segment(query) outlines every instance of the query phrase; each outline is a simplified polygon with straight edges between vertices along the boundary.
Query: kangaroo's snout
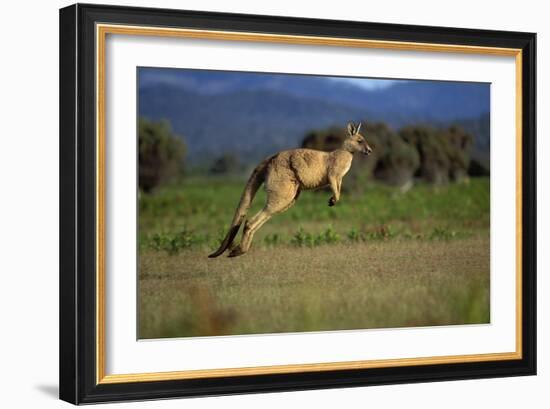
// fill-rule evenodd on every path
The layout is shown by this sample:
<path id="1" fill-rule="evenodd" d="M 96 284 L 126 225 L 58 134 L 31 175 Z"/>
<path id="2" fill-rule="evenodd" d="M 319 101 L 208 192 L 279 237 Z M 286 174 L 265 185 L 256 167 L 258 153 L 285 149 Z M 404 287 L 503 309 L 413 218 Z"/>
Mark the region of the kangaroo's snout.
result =
<path id="1" fill-rule="evenodd" d="M 372 148 L 368 146 L 363 149 L 363 154 L 367 156 L 371 154 L 372 152 Z"/>

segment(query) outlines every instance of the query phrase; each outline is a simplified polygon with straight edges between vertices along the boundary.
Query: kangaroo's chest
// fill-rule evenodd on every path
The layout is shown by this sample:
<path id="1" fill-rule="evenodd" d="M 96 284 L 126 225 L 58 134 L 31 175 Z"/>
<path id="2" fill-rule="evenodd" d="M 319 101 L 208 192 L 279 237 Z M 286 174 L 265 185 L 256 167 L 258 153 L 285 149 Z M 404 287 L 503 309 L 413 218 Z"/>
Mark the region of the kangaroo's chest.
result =
<path id="1" fill-rule="evenodd" d="M 354 156 L 346 152 L 341 152 L 343 153 L 338 153 L 333 155 L 330 159 L 329 168 L 329 173 L 339 177 L 343 177 L 350 170 L 352 162 L 353 157 Z"/>
<path id="2" fill-rule="evenodd" d="M 350 158 L 343 159 L 337 168 L 338 169 L 336 170 L 341 172 L 341 176 L 343 176 L 346 174 L 347 174 L 351 167 L 352 161 L 352 157 L 348 157 Z"/>

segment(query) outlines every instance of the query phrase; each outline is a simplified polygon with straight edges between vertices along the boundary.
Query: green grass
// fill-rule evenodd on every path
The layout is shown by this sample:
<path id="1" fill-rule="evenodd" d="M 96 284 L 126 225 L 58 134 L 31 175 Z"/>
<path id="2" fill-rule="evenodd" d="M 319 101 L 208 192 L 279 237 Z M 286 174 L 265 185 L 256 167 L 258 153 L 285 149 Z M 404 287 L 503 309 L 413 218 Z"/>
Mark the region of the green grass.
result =
<path id="1" fill-rule="evenodd" d="M 326 233 L 329 228 L 344 241 L 408 238 L 434 239 L 460 237 L 489 232 L 489 179 L 474 179 L 468 184 L 458 184 L 440 187 L 420 185 L 405 193 L 383 185 L 369 185 L 362 194 L 344 194 L 340 202 L 332 208 L 327 205 L 329 192 L 303 192 L 295 206 L 284 213 L 274 216 L 257 234 L 254 246 L 267 246 L 296 243 L 296 235 L 312 235 L 312 242 L 318 236 Z M 183 183 L 165 187 L 153 195 L 142 195 L 140 200 L 139 239 L 141 249 L 163 249 L 173 252 L 194 247 L 215 248 L 226 232 L 240 197 L 245 182 L 238 180 L 208 179 L 192 179 Z M 251 216 L 260 209 L 265 201 L 265 193 L 260 190 L 249 213 Z M 317 240 L 320 244 L 325 240 Z"/>
<path id="2" fill-rule="evenodd" d="M 139 232 L 139 322 L 141 338 L 308 331 L 478 323 L 487 323 L 489 318 L 489 179 L 472 179 L 470 183 L 441 186 L 419 185 L 405 193 L 383 185 L 367 185 L 361 194 L 344 194 L 336 206 L 328 207 L 329 192 L 303 192 L 295 206 L 284 213 L 273 217 L 257 234 L 250 252 L 243 257 L 208 259 L 207 254 L 217 247 L 226 232 L 244 185 L 242 180 L 188 178 L 184 182 L 164 187 L 152 195 L 142 195 L 140 199 Z M 260 190 L 249 214 L 254 214 L 264 203 L 265 194 Z"/>

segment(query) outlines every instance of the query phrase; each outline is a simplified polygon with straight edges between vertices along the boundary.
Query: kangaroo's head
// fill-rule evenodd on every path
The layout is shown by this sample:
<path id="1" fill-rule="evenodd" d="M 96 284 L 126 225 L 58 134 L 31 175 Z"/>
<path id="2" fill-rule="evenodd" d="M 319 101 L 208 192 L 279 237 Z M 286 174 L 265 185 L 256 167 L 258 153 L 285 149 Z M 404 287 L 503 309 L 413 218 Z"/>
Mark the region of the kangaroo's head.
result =
<path id="1" fill-rule="evenodd" d="M 351 122 L 347 126 L 347 132 L 348 134 L 345 140 L 344 140 L 342 148 L 352 153 L 358 152 L 367 155 L 371 154 L 372 149 L 367 142 L 363 135 L 359 133 L 361 126 L 360 122 L 357 126 Z"/>

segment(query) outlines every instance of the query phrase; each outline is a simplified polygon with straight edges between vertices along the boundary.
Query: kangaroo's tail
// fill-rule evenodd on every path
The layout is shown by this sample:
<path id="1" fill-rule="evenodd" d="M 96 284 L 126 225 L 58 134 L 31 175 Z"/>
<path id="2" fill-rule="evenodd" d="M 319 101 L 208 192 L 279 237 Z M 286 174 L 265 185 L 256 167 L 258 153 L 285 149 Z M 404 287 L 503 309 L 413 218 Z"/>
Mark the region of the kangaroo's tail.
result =
<path id="1" fill-rule="evenodd" d="M 242 224 L 251 205 L 253 199 L 259 188 L 265 180 L 267 166 L 273 158 L 273 156 L 261 162 L 253 171 L 247 183 L 243 192 L 238 206 L 236 210 L 229 230 L 218 250 L 208 256 L 208 257 L 213 258 L 220 256 L 226 249 L 230 247 Z"/>

